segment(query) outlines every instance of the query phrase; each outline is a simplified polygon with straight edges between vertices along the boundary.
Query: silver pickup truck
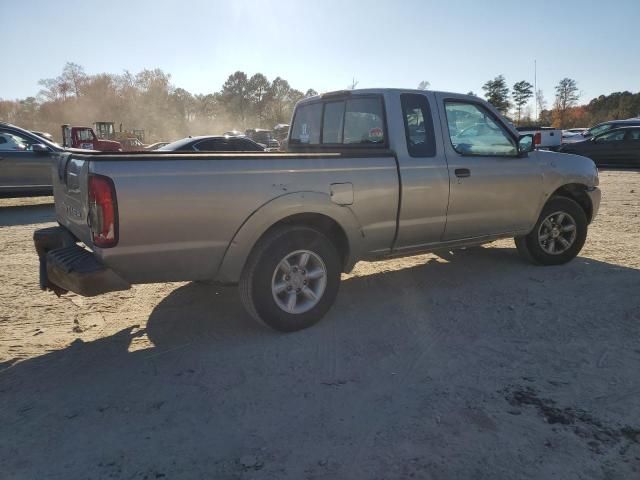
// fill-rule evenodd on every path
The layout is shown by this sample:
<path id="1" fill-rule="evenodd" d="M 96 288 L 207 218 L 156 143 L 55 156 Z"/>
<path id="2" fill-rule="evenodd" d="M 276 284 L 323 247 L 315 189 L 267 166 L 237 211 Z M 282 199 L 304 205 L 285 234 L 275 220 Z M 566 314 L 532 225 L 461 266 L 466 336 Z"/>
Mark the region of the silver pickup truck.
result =
<path id="1" fill-rule="evenodd" d="M 55 208 L 59 226 L 35 231 L 34 240 L 40 259 L 41 287 L 60 294 L 70 291 L 89 296 L 127 288 L 136 283 L 210 280 L 227 284 L 239 284 L 240 297 L 251 316 L 279 331 L 293 331 L 308 327 L 323 317 L 337 296 L 341 272 L 349 272 L 359 260 L 380 260 L 441 249 L 476 245 L 512 236 L 520 253 L 535 264 L 556 265 L 570 261 L 580 252 L 600 201 L 597 171 L 592 161 L 580 156 L 533 150 L 532 136 L 519 136 L 491 105 L 476 97 L 449 93 L 390 89 L 372 89 L 330 93 L 302 100 L 293 111 L 287 153 L 180 153 L 166 152 L 59 154 L 54 171 Z"/>

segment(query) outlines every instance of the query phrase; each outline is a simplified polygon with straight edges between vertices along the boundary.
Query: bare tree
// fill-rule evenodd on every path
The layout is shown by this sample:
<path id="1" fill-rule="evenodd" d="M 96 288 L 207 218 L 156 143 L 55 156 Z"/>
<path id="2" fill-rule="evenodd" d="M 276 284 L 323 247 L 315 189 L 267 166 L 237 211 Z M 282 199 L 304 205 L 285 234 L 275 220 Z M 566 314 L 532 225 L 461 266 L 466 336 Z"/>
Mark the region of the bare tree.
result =
<path id="1" fill-rule="evenodd" d="M 570 78 L 564 77 L 555 88 L 556 92 L 556 96 L 554 104 L 554 109 L 557 115 L 559 122 L 559 127 L 564 128 L 566 121 L 566 115 L 568 110 L 573 107 L 576 106 L 579 99 L 579 92 L 576 81 Z"/>
<path id="2" fill-rule="evenodd" d="M 418 90 L 425 90 L 430 87 L 430 82 L 425 80 L 421 80 L 423 81 L 420 81 L 417 87 Z"/>

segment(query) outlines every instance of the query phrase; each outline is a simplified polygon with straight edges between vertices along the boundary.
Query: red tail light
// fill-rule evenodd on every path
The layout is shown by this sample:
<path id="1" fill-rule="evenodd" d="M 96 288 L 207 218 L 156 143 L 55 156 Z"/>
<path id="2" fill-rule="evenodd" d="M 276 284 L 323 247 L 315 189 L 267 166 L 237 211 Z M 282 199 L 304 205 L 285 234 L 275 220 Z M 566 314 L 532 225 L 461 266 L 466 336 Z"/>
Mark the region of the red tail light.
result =
<path id="1" fill-rule="evenodd" d="M 534 145 L 538 145 L 541 144 L 541 132 L 536 132 L 534 136 Z"/>
<path id="2" fill-rule="evenodd" d="M 118 240 L 117 211 L 117 205 L 115 188 L 112 181 L 107 177 L 96 175 L 89 175 L 89 212 L 88 221 L 92 234 L 93 244 L 98 247 L 107 248 L 115 246 Z"/>

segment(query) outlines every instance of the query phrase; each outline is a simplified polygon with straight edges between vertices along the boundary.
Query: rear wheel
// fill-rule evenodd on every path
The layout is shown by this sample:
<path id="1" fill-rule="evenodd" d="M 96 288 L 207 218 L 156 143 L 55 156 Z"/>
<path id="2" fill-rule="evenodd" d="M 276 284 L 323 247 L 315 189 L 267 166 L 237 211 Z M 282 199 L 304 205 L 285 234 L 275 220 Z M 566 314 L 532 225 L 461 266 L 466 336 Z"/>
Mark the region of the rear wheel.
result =
<path id="1" fill-rule="evenodd" d="M 588 224 L 585 212 L 579 204 L 573 200 L 565 197 L 553 197 L 546 204 L 534 228 L 528 235 L 515 238 L 516 247 L 521 256 L 532 263 L 543 265 L 557 265 L 566 263 L 576 257 L 581 250 L 586 240 Z"/>
<path id="2" fill-rule="evenodd" d="M 322 233 L 312 228 L 301 226 L 283 226 L 267 234 L 255 247 L 242 274 L 239 287 L 242 300 L 247 311 L 258 321 L 278 331 L 289 332 L 300 330 L 308 327 L 319 321 L 331 307 L 337 295 L 340 279 L 340 257 L 334 244 Z"/>

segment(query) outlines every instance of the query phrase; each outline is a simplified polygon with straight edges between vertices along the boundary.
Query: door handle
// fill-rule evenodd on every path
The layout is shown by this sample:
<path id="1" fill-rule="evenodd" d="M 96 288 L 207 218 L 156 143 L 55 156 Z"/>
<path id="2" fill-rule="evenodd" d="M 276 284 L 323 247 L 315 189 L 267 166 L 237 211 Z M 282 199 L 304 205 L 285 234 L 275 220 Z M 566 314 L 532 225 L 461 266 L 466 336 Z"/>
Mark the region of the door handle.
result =
<path id="1" fill-rule="evenodd" d="M 455 175 L 460 178 L 462 178 L 469 177 L 471 174 L 470 170 L 466 168 L 458 168 L 460 169 L 455 169 Z"/>

